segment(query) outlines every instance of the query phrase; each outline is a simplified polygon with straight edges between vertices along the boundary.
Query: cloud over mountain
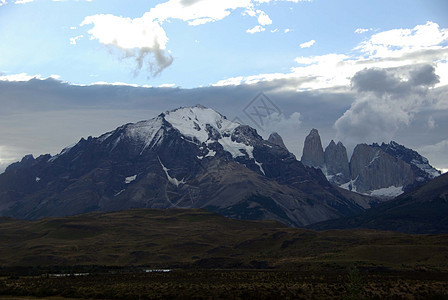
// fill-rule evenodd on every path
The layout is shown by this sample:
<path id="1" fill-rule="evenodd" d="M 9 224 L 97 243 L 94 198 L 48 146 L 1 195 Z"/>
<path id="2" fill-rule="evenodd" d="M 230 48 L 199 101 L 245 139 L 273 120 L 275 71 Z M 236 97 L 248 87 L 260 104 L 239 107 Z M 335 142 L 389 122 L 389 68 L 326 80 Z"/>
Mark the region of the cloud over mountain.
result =
<path id="1" fill-rule="evenodd" d="M 355 74 L 352 79 L 352 87 L 357 93 L 357 98 L 351 106 L 335 123 L 338 137 L 350 144 L 363 139 L 368 142 L 374 142 L 380 140 L 391 140 L 400 126 L 408 126 L 416 113 L 422 110 L 423 106 L 430 104 L 433 98 L 429 89 L 439 82 L 439 76 L 435 74 L 435 67 L 425 64 L 416 66 L 393 69 L 381 69 L 375 68 L 363 70 Z"/>

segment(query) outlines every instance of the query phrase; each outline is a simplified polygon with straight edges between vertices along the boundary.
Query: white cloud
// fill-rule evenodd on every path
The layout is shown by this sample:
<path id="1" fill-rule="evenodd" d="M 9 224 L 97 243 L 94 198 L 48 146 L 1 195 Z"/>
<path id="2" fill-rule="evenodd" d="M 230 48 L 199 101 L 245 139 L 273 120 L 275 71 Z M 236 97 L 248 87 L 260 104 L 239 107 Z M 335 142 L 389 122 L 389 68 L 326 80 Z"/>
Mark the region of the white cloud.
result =
<path id="1" fill-rule="evenodd" d="M 70 44 L 75 45 L 78 43 L 76 42 L 85 36 L 82 35 L 81 35 L 74 37 L 70 38 Z"/>
<path id="2" fill-rule="evenodd" d="M 0 0 L 0 6 L 7 4 L 6 0 Z"/>
<path id="3" fill-rule="evenodd" d="M 315 44 L 315 40 L 311 40 L 307 42 L 305 42 L 300 44 L 300 48 L 308 48 L 314 45 Z"/>
<path id="4" fill-rule="evenodd" d="M 286 29 L 284 29 L 284 33 L 288 33 L 292 31 L 292 29 L 288 28 Z"/>
<path id="5" fill-rule="evenodd" d="M 407 53 L 425 49 L 439 49 L 441 43 L 448 40 L 448 29 L 440 29 L 438 24 L 432 22 L 428 22 L 425 24 L 416 26 L 412 29 L 396 29 L 382 32 L 375 34 L 368 40 L 362 43 L 356 48 L 366 54 L 375 58 L 399 57 Z"/>
<path id="6" fill-rule="evenodd" d="M 158 47 L 164 50 L 168 39 L 163 29 L 158 22 L 152 19 L 143 17 L 134 19 L 119 17 L 109 14 L 107 15 L 97 15 L 86 17 L 80 25 L 83 26 L 93 24 L 94 26 L 87 32 L 91 35 L 91 39 L 98 39 L 100 43 L 108 45 L 114 45 L 122 49 L 149 48 Z"/>
<path id="7" fill-rule="evenodd" d="M 99 86 L 97 85 L 106 86 L 124 86 L 133 87 L 137 88 L 138 87 L 145 88 L 149 88 L 153 87 L 149 85 L 144 85 L 132 84 L 116 81 L 118 82 L 113 82 L 97 81 L 99 82 L 95 82 L 88 85 L 76 85 L 79 86 Z M 95 76 L 89 75 L 92 77 L 97 77 Z"/>
<path id="8" fill-rule="evenodd" d="M 16 154 L 19 150 L 14 147 L 10 147 L 2 145 L 0 145 L 0 174 L 3 173 L 6 168 L 12 163 L 18 160 L 17 154 Z"/>
<path id="9" fill-rule="evenodd" d="M 396 68 L 421 64 L 431 64 L 436 66 L 436 74 L 441 78 L 436 87 L 448 84 L 448 47 L 446 43 L 448 39 L 448 29 L 442 29 L 435 23 L 429 22 L 411 29 L 392 30 L 378 33 L 373 35 L 367 40 L 358 45 L 350 54 L 331 53 L 318 56 L 298 57 L 294 60 L 301 65 L 291 68 L 290 73 L 261 74 L 245 77 L 239 80 L 241 84 L 292 78 L 312 78 L 313 80 L 304 81 L 298 86 L 294 89 L 305 90 L 328 88 L 338 86 L 350 86 L 350 79 L 358 72 L 367 68 Z M 229 78 L 227 81 L 232 82 Z"/>
<path id="10" fill-rule="evenodd" d="M 17 0 L 13 3 L 18 4 L 24 4 L 29 3 L 35 1 L 33 0 Z"/>
<path id="11" fill-rule="evenodd" d="M 0 81 L 7 81 L 11 82 L 16 81 L 28 81 L 32 79 L 39 79 L 43 76 L 39 75 L 29 75 L 26 73 L 18 73 L 20 74 L 6 75 L 0 75 Z"/>
<path id="12" fill-rule="evenodd" d="M 211 85 L 213 86 L 230 86 L 235 85 L 233 86 L 239 85 L 243 83 L 244 77 L 240 76 L 238 77 L 234 77 L 227 79 L 225 79 L 221 80 L 214 84 Z"/>
<path id="13" fill-rule="evenodd" d="M 446 139 L 432 145 L 427 145 L 422 147 L 418 149 L 418 152 L 429 159 L 432 165 L 434 165 L 436 168 L 443 169 L 445 172 L 448 171 L 448 156 L 446 155 L 448 152 L 448 139 Z"/>
<path id="14" fill-rule="evenodd" d="M 162 84 L 157 87 L 164 88 L 170 88 L 175 87 L 175 84 L 173 83 L 164 83 L 166 84 Z"/>
<path id="15" fill-rule="evenodd" d="M 48 77 L 43 77 L 43 76 L 39 74 L 33 75 L 29 75 L 26 73 L 22 73 L 9 75 L 5 75 L 1 73 L 0 74 L 0 81 L 15 82 L 25 82 L 29 81 L 33 79 L 38 79 L 43 80 L 51 78 L 52 79 L 60 79 L 60 75 L 51 75 Z"/>
<path id="16" fill-rule="evenodd" d="M 238 8 L 247 8 L 251 7 L 251 0 L 228 0 L 224 1 L 218 0 L 171 0 L 157 5 L 144 15 L 144 18 L 147 18 L 161 22 L 171 19 L 178 19 L 189 22 L 190 25 L 204 24 L 205 23 L 221 20 L 229 15 L 234 10 Z"/>
<path id="17" fill-rule="evenodd" d="M 272 24 L 272 21 L 268 15 L 263 11 L 257 10 L 257 11 L 259 14 L 258 19 L 257 19 L 260 25 L 264 26 Z"/>
<path id="18" fill-rule="evenodd" d="M 373 29 L 359 28 L 355 30 L 355 33 L 361 34 L 369 31 Z"/>
<path id="19" fill-rule="evenodd" d="M 259 25 L 246 31 L 250 33 L 260 32 L 265 30 L 264 26 L 272 24 L 270 17 L 263 11 L 255 8 L 258 4 L 274 2 L 278 0 L 170 0 L 159 4 L 152 8 L 141 17 L 132 19 L 119 16 L 101 14 L 89 16 L 84 19 L 80 26 L 94 25 L 88 32 L 91 39 L 97 39 L 101 44 L 117 49 L 124 54 L 125 58 L 133 57 L 137 64 L 136 72 L 139 72 L 145 64 L 153 76 L 157 75 L 173 63 L 173 57 L 166 48 L 168 40 L 166 33 L 162 26 L 166 22 L 172 19 L 182 20 L 192 26 L 196 26 L 224 19 L 237 9 L 244 9 L 244 14 L 257 18 Z M 281 0 L 295 3 L 308 0 Z M 23 1 L 33 1 L 31 0 L 19 0 Z"/>
<path id="20" fill-rule="evenodd" d="M 93 15 L 85 18 L 81 24 L 81 26 L 93 24 L 93 27 L 88 31 L 91 39 L 96 39 L 102 44 L 114 47 L 125 53 L 125 57 L 135 57 L 137 65 L 137 71 L 141 70 L 143 66 L 147 66 L 152 75 L 156 75 L 171 64 L 173 60 L 172 56 L 166 49 L 166 45 L 168 39 L 164 30 L 157 21 L 147 17 L 138 18 L 134 19 L 119 17 L 112 15 Z"/>
<path id="21" fill-rule="evenodd" d="M 133 19 L 104 14 L 89 16 L 84 19 L 80 26 L 89 25 L 94 25 L 88 32 L 91 39 L 96 39 L 102 44 L 117 49 L 124 54 L 125 58 L 134 58 L 136 62 L 136 72 L 139 72 L 146 65 L 153 76 L 157 75 L 167 67 L 171 65 L 173 61 L 173 57 L 166 48 L 168 38 L 165 31 L 161 25 L 166 21 L 170 19 L 179 19 L 188 22 L 189 25 L 195 26 L 220 20 L 228 16 L 234 10 L 238 8 L 251 8 L 251 0 L 230 0 L 226 1 L 214 0 L 171 0 L 157 5 L 151 9 L 141 17 Z"/>
<path id="22" fill-rule="evenodd" d="M 249 29 L 246 30 L 247 33 L 252 34 L 265 31 L 265 28 L 259 25 L 254 26 L 253 28 Z"/>

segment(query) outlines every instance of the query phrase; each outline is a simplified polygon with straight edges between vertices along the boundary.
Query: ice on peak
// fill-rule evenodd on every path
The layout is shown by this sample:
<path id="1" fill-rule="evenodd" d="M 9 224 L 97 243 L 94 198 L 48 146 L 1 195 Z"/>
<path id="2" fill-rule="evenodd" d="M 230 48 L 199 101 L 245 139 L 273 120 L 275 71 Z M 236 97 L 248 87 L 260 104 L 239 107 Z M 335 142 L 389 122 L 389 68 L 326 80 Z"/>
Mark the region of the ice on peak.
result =
<path id="1" fill-rule="evenodd" d="M 163 120 L 160 116 L 149 120 L 142 121 L 135 123 L 128 124 L 123 126 L 124 130 L 123 136 L 127 137 L 133 140 L 137 140 L 143 143 L 143 147 L 142 152 L 147 148 L 158 135 L 158 134 L 162 128 Z M 118 137 L 114 143 L 116 144 L 120 141 L 121 137 Z"/>
<path id="2" fill-rule="evenodd" d="M 206 142 L 209 138 L 209 130 L 206 129 L 208 124 L 222 136 L 223 134 L 230 135 L 236 127 L 238 127 L 240 124 L 227 120 L 224 116 L 210 108 L 207 108 L 201 105 L 195 105 L 197 106 L 180 108 L 170 111 L 164 112 L 164 119 L 168 122 L 183 135 L 190 138 L 196 138 L 201 143 Z"/>
<path id="3" fill-rule="evenodd" d="M 193 107 L 195 107 L 203 109 L 207 109 L 208 108 L 201 104 L 197 104 Z"/>
<path id="4" fill-rule="evenodd" d="M 218 142 L 222 145 L 223 149 L 231 154 L 233 158 L 235 158 L 239 156 L 244 156 L 247 154 L 249 159 L 253 159 L 254 158 L 253 153 L 254 147 L 250 145 L 248 145 L 234 141 L 232 141 L 231 137 L 224 137 L 218 140 Z"/>

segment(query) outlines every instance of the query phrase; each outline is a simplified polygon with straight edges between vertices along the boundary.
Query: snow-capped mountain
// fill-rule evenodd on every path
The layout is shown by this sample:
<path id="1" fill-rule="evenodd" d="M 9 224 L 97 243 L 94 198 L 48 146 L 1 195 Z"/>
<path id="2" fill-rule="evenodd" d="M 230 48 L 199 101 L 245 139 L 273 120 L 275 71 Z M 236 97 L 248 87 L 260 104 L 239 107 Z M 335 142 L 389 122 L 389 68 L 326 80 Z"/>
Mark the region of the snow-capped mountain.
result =
<path id="1" fill-rule="evenodd" d="M 44 155 L 35 159 L 29 155 L 19 163 L 13 164 L 0 177 L 0 215 L 33 219 L 45 216 L 62 216 L 94 211 L 107 211 L 131 208 L 205 208 L 233 218 L 252 219 L 274 219 L 290 225 L 299 226 L 360 212 L 366 201 L 365 197 L 337 188 L 329 183 L 321 171 L 303 166 L 286 148 L 265 140 L 253 128 L 230 121 L 214 110 L 199 105 L 165 112 L 150 120 L 124 125 L 112 131 L 95 138 L 82 139 L 74 145 L 65 149 L 55 156 Z"/>

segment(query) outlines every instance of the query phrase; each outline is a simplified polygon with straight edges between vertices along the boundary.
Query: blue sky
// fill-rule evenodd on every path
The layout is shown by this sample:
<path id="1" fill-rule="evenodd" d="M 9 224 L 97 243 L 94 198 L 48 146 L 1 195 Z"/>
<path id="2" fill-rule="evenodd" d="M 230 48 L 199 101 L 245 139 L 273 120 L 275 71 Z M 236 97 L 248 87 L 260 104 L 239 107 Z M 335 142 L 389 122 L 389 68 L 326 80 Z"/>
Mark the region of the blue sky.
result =
<path id="1" fill-rule="evenodd" d="M 165 1 L 112 1 L 108 0 L 78 1 L 61 1 L 37 0 L 22 4 L 14 4 L 21 1 L 7 0 L 0 8 L 0 71 L 8 75 L 25 73 L 31 76 L 39 74 L 43 77 L 54 75 L 60 76 L 61 80 L 76 84 L 90 84 L 96 82 L 122 82 L 132 84 L 156 86 L 170 84 L 187 88 L 209 85 L 228 78 L 269 73 L 287 73 L 298 64 L 294 61 L 296 57 L 322 55 L 330 53 L 351 54 L 357 45 L 370 37 L 373 33 L 401 28 L 411 28 L 431 21 L 443 28 L 447 27 L 448 4 L 444 1 L 328 1 L 321 0 L 292 2 L 288 1 L 270 1 L 264 4 L 253 1 L 234 1 L 244 3 L 237 9 L 223 8 L 229 15 L 225 17 L 216 17 L 216 21 L 194 26 L 174 15 L 159 23 L 167 35 L 166 49 L 173 57 L 173 63 L 156 76 L 152 76 L 144 65 L 140 70 L 133 57 L 125 58 L 125 52 L 109 44 L 101 43 L 88 32 L 95 26 L 91 24 L 80 26 L 87 16 L 110 14 L 118 17 L 136 19 Z M 247 12 L 250 5 L 252 10 L 265 12 L 272 24 L 259 25 L 258 15 L 250 16 Z M 260 25 L 265 30 L 251 34 L 245 31 Z M 315 45 L 301 49 L 300 45 L 313 40 Z M 358 28 L 370 29 L 363 33 L 355 33 Z M 77 37 L 76 44 L 71 44 L 69 40 Z M 244 2 L 251 3 L 245 7 Z"/>
<path id="2" fill-rule="evenodd" d="M 448 2 L 444 0 L 396 0 L 392 1 L 328 0 L 165 0 L 161 1 L 85 0 L 0 0 L 0 170 L 25 154 L 56 153 L 82 136 L 97 135 L 122 124 L 152 117 L 164 110 L 200 102 L 220 111 L 230 118 L 243 117 L 242 110 L 261 90 L 282 108 L 283 116 L 260 133 L 266 136 L 271 131 L 279 131 L 291 151 L 299 157 L 304 137 L 313 126 L 319 129 L 325 146 L 332 139 L 342 140 L 350 150 L 356 143 L 387 142 L 393 139 L 423 153 L 439 169 L 448 169 L 448 105 Z"/>

